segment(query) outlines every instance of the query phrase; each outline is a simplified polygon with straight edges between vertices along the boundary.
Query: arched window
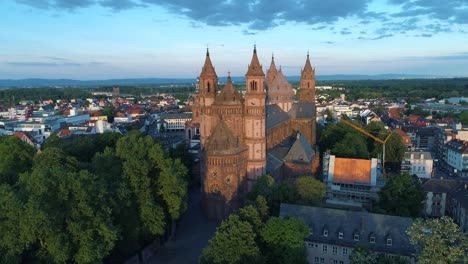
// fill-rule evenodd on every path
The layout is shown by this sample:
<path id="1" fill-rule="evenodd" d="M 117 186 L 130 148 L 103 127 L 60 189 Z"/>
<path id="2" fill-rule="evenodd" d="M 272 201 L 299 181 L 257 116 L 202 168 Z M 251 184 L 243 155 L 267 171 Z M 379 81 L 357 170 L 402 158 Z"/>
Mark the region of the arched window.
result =
<path id="1" fill-rule="evenodd" d="M 307 85 L 308 87 L 306 88 L 310 88 L 310 83 L 308 81 Z"/>
<path id="2" fill-rule="evenodd" d="M 257 91 L 257 85 L 256 81 L 251 81 L 250 84 L 251 91 Z"/>
<path id="3" fill-rule="evenodd" d="M 207 92 L 210 93 L 210 82 L 208 82 L 207 85 Z"/>

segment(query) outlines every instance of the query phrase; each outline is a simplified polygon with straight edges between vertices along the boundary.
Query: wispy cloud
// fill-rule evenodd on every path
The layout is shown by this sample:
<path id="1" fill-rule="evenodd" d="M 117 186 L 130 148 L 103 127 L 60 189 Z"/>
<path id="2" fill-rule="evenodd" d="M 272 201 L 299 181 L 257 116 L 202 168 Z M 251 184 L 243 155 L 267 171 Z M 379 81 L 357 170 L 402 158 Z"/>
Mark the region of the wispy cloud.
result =
<path id="1" fill-rule="evenodd" d="M 78 63 L 76 62 L 65 62 L 61 63 L 55 62 L 49 62 L 29 61 L 22 61 L 20 62 L 6 62 L 5 64 L 10 65 L 8 66 L 23 67 L 73 67 L 92 66 L 96 66 L 103 65 L 103 63 L 97 62 Z"/>

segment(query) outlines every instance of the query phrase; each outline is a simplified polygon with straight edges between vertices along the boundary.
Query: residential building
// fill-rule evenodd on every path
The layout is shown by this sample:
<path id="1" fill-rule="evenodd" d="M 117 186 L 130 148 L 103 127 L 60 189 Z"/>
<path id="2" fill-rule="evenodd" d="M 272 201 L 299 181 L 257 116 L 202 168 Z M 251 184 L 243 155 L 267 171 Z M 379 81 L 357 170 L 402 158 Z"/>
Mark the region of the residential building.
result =
<path id="1" fill-rule="evenodd" d="M 446 161 L 453 173 L 458 175 L 462 177 L 468 177 L 468 141 L 454 139 L 446 143 L 447 153 L 447 159 Z"/>
<path id="2" fill-rule="evenodd" d="M 390 257 L 400 257 L 407 260 L 413 264 L 415 260 L 415 248 L 410 242 L 406 231 L 411 225 L 413 221 L 411 218 L 386 215 L 363 212 L 297 205 L 287 204 L 282 203 L 280 209 L 280 217 L 295 217 L 302 218 L 309 229 L 309 235 L 305 240 L 307 247 L 307 259 L 308 263 L 316 264 L 321 263 L 329 263 L 346 264 L 350 263 L 349 256 L 357 245 L 363 246 L 371 251 L 383 254 Z"/>
<path id="3" fill-rule="evenodd" d="M 468 182 L 464 182 L 463 184 L 459 185 L 459 188 L 453 193 L 452 197 L 452 215 L 451 215 L 454 220 L 460 227 L 463 232 L 468 234 Z"/>
<path id="4" fill-rule="evenodd" d="M 402 162 L 401 171 L 403 172 L 407 172 L 412 175 L 415 175 L 420 178 L 431 178 L 433 170 L 433 161 L 432 156 L 430 152 L 405 152 Z"/>
<path id="5" fill-rule="evenodd" d="M 426 182 L 422 186 L 426 195 L 424 203 L 423 215 L 427 217 L 441 217 L 446 215 L 446 214 L 450 215 L 450 204 L 453 194 L 462 184 L 461 182 L 456 180 L 438 179 L 431 179 Z"/>
<path id="6" fill-rule="evenodd" d="M 185 131 L 186 123 L 191 121 L 192 119 L 192 113 L 162 113 L 158 116 L 159 118 L 159 123 L 160 123 L 164 122 L 165 128 L 167 132 L 181 132 Z"/>

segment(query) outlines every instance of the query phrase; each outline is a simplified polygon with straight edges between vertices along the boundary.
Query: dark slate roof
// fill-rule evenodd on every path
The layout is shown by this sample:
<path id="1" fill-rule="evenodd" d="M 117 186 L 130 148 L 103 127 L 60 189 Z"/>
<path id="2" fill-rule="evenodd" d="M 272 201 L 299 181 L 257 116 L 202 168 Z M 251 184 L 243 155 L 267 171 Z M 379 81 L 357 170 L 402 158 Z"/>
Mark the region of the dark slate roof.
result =
<path id="1" fill-rule="evenodd" d="M 455 180 L 439 179 L 431 179 L 422 185 L 425 192 L 444 193 L 452 193 L 457 190 L 458 187 L 462 185 L 463 184 L 459 181 Z"/>
<path id="2" fill-rule="evenodd" d="M 312 147 L 308 142 L 304 135 L 298 133 L 297 138 L 292 146 L 289 151 L 284 158 L 285 161 L 292 162 L 311 163 L 314 159 L 315 153 Z"/>
<path id="3" fill-rule="evenodd" d="M 434 136 L 436 133 L 437 132 L 437 128 L 433 127 L 421 127 L 423 128 L 419 128 L 416 133 L 419 136 L 425 136 L 429 137 L 430 136 Z"/>
<path id="4" fill-rule="evenodd" d="M 302 118 L 311 119 L 315 117 L 316 113 L 315 104 L 313 103 L 294 103 L 291 109 L 289 110 L 288 115 L 292 118 Z"/>
<path id="5" fill-rule="evenodd" d="M 413 255 L 415 251 L 408 238 L 406 231 L 414 221 L 410 218 L 353 211 L 296 205 L 282 203 L 280 209 L 280 216 L 292 216 L 304 219 L 305 224 L 309 226 L 312 234 L 306 239 L 307 241 L 339 245 L 341 246 L 354 247 L 358 245 L 362 245 L 371 250 L 379 252 L 402 255 Z M 392 241 L 392 246 L 387 246 L 386 242 L 389 237 Z M 354 241 L 354 234 L 359 234 L 359 241 Z M 375 236 L 375 243 L 370 243 L 370 236 Z M 325 228 L 328 232 L 327 238 L 322 234 Z M 338 232 L 343 232 L 343 239 L 339 239 Z"/>
<path id="6" fill-rule="evenodd" d="M 267 113 L 266 118 L 266 125 L 267 129 L 269 129 L 278 125 L 288 120 L 289 118 L 288 114 L 281 109 L 278 105 L 274 104 L 272 105 L 267 105 L 266 108 Z"/>

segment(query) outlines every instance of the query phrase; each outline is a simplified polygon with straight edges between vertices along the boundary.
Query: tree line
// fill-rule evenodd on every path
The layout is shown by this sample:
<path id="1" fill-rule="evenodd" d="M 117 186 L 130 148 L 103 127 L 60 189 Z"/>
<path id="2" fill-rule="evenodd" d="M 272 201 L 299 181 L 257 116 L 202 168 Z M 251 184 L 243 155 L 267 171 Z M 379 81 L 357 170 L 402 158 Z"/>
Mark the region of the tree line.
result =
<path id="1" fill-rule="evenodd" d="M 179 159 L 171 158 L 151 137 L 145 137 L 134 131 L 125 136 L 114 134 L 103 134 L 93 139 L 76 139 L 69 143 L 57 138 L 48 141 L 41 152 L 35 155 L 35 149 L 13 136 L 0 138 L 0 234 L 0 262 L 12 263 L 29 262 L 41 262 L 45 263 L 62 262 L 90 263 L 99 262 L 117 263 L 123 261 L 154 239 L 163 235 L 170 224 L 180 218 L 187 208 L 188 170 Z"/>

